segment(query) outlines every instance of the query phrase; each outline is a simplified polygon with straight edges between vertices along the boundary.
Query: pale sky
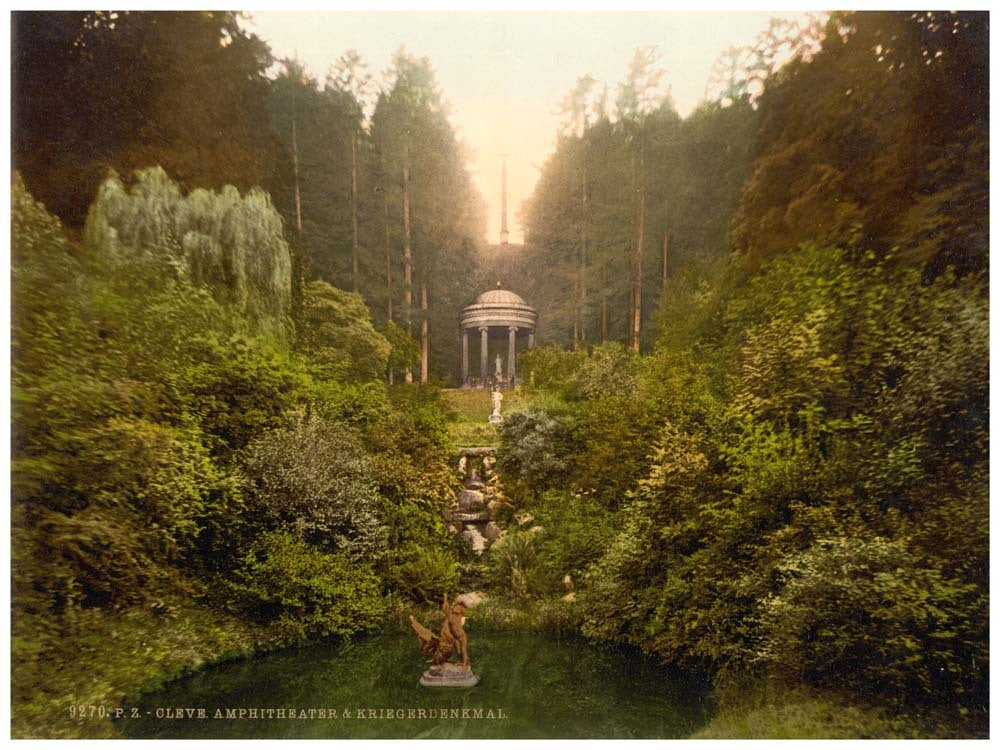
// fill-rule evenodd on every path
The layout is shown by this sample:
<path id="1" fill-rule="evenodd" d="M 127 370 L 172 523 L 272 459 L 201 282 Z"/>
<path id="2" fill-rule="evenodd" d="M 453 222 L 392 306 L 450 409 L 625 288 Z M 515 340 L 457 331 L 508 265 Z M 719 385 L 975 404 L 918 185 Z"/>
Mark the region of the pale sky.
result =
<path id="1" fill-rule="evenodd" d="M 489 209 L 488 242 L 499 242 L 502 154 L 507 154 L 509 227 L 513 244 L 523 240 L 516 209 L 531 194 L 544 161 L 552 151 L 559 122 L 557 108 L 578 77 L 588 74 L 609 85 L 611 102 L 636 48 L 656 44 L 677 110 L 685 118 L 702 99 L 709 72 L 718 55 L 728 47 L 750 44 L 774 16 L 801 18 L 806 14 L 777 11 L 773 13 L 708 11 L 700 13 L 604 12 L 566 13 L 376 12 L 253 12 L 248 27 L 269 43 L 276 57 L 296 56 L 321 83 L 331 65 L 348 49 L 357 49 L 380 84 L 393 54 L 402 44 L 409 53 L 430 58 L 459 137 L 473 150 L 469 170 Z"/>

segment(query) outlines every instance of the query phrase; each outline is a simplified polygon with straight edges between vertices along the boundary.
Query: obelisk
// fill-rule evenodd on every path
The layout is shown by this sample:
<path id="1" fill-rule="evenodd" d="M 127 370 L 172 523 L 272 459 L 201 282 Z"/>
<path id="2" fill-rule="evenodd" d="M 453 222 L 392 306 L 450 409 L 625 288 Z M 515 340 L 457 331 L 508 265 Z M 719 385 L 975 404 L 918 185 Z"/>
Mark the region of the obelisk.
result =
<path id="1" fill-rule="evenodd" d="M 501 245 L 508 245 L 509 235 L 507 225 L 507 186 L 506 163 L 506 156 L 504 154 L 502 168 L 502 213 L 500 235 L 500 241 Z"/>

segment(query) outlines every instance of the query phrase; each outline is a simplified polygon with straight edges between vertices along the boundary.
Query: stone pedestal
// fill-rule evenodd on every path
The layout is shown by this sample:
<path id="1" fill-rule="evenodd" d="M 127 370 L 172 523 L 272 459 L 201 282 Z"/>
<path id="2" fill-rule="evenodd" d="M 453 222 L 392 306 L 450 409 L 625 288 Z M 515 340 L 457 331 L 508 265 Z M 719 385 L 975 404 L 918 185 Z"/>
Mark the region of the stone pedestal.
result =
<path id="1" fill-rule="evenodd" d="M 429 687 L 472 687 L 479 683 L 479 677 L 473 673 L 472 669 L 463 669 L 461 665 L 456 663 L 447 663 L 437 666 L 433 666 L 423 673 L 420 680 L 420 684 Z"/>

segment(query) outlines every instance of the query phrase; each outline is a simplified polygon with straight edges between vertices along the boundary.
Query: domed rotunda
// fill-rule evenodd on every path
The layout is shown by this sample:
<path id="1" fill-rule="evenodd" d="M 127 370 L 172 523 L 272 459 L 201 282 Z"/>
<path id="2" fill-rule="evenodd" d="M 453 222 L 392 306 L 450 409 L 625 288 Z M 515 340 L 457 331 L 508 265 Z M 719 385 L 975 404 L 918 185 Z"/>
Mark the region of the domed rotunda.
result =
<path id="1" fill-rule="evenodd" d="M 497 288 L 480 294 L 473 303 L 463 309 L 460 320 L 462 345 L 461 378 L 463 387 L 513 386 L 516 381 L 516 357 L 518 336 L 525 342 L 528 349 L 532 348 L 538 319 L 537 311 L 516 293 L 502 288 L 498 282 Z M 479 330 L 480 370 L 478 379 L 469 377 L 469 334 L 471 330 Z M 506 370 L 504 371 L 501 350 L 506 342 Z M 495 353 L 494 368 L 490 368 L 489 354 Z"/>

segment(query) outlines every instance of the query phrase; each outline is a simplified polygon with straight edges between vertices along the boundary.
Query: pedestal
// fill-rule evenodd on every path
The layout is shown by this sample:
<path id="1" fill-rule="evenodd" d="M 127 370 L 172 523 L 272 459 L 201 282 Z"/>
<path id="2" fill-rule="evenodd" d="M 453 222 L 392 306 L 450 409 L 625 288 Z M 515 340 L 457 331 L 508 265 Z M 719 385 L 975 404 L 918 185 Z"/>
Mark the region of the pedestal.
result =
<path id="1" fill-rule="evenodd" d="M 464 670 L 460 664 L 452 663 L 447 663 L 437 666 L 433 666 L 423 673 L 420 680 L 420 684 L 429 687 L 472 687 L 479 683 L 479 677 L 472 672 L 471 667 Z"/>

